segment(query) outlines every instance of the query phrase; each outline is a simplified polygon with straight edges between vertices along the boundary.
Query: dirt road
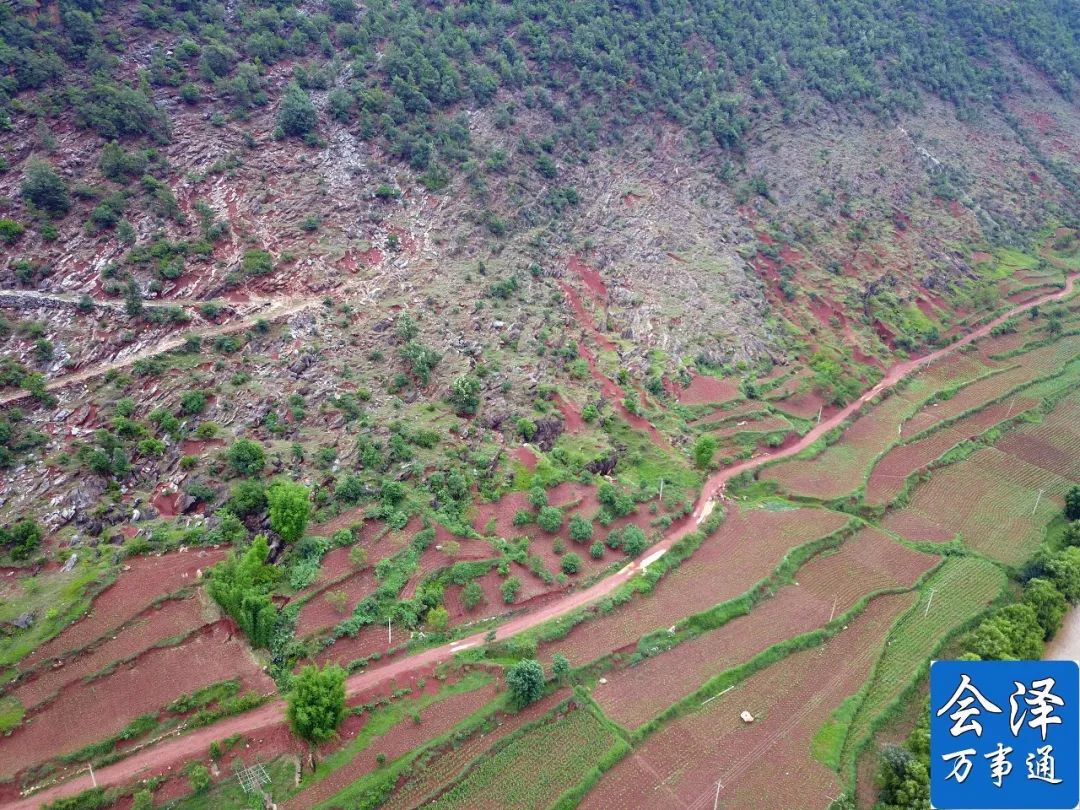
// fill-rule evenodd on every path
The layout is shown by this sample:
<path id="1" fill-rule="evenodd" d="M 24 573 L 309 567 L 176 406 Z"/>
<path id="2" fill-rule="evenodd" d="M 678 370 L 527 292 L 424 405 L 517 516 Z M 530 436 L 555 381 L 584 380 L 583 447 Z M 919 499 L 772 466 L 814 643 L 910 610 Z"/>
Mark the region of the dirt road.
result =
<path id="1" fill-rule="evenodd" d="M 755 457 L 719 471 L 709 477 L 700 495 L 690 520 L 682 522 L 649 550 L 648 555 L 586 589 L 573 593 L 532 613 L 516 617 L 495 630 L 496 639 L 506 639 L 559 617 L 610 594 L 619 586 L 654 562 L 703 521 L 713 509 L 725 486 L 733 477 L 771 461 L 796 455 L 829 431 L 841 424 L 865 403 L 919 369 L 944 357 L 988 334 L 993 327 L 1031 308 L 1063 298 L 1072 293 L 1077 274 L 1068 278 L 1064 289 L 1016 307 L 951 344 L 927 355 L 893 365 L 878 383 L 849 405 L 826 419 L 791 446 Z M 284 701 L 277 701 L 252 712 L 228 719 L 185 736 L 170 739 L 96 772 L 99 785 L 117 785 L 152 776 L 167 766 L 192 758 L 205 756 L 210 743 L 233 734 L 249 735 L 284 721 Z M 355 695 L 382 685 L 405 673 L 449 659 L 458 652 L 484 644 L 484 633 L 477 633 L 466 638 L 393 661 L 377 669 L 352 676 L 346 682 L 347 695 Z M 9 805 L 10 810 L 30 810 L 44 803 L 91 787 L 89 773 Z"/>

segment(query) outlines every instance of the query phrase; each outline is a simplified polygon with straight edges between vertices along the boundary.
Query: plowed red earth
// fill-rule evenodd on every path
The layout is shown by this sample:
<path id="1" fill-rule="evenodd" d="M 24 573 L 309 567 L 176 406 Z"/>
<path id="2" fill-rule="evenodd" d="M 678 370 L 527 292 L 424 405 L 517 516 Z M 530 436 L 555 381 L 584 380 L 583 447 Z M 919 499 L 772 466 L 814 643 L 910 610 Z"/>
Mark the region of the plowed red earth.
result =
<path id="1" fill-rule="evenodd" d="M 755 509 L 741 512 L 733 508 L 722 526 L 682 565 L 662 578 L 651 595 L 635 598 L 634 603 L 574 628 L 566 638 L 545 644 L 541 647 L 544 658 L 561 651 L 577 666 L 637 642 L 646 633 L 673 625 L 679 619 L 740 595 L 769 574 L 790 549 L 843 528 L 846 521 L 842 516 L 820 509 L 800 509 L 777 511 Z"/>
<path id="2" fill-rule="evenodd" d="M 781 588 L 776 594 L 753 608 L 749 614 L 736 618 L 716 630 L 702 634 L 662 654 L 608 676 L 609 683 L 598 687 L 593 694 L 611 718 L 630 729 L 636 728 L 703 684 L 710 678 L 749 659 L 774 644 L 825 625 L 833 615 L 841 615 L 864 596 L 882 590 L 913 585 L 919 576 L 935 564 L 938 558 L 910 550 L 875 530 L 864 529 L 847 541 L 838 551 L 818 555 L 797 571 L 796 584 Z"/>
<path id="3" fill-rule="evenodd" d="M 155 712 L 177 697 L 222 680 L 239 677 L 247 688 L 269 693 L 274 691 L 273 682 L 258 668 L 242 640 L 233 634 L 224 621 L 178 646 L 150 650 L 130 664 L 121 665 L 111 674 L 89 682 L 69 685 L 41 712 L 33 715 L 15 732 L 0 740 L 0 776 L 8 778 L 27 766 L 77 749 L 118 732 L 129 722 L 144 713 Z"/>
<path id="4" fill-rule="evenodd" d="M 296 627 L 296 636 L 301 638 L 335 625 L 350 615 L 357 604 L 375 591 L 378 585 L 373 569 L 367 568 L 359 572 L 329 586 L 314 596 L 301 608 Z M 344 608 L 339 611 L 328 598 L 326 594 L 339 592 L 346 594 L 347 600 Z"/>
<path id="5" fill-rule="evenodd" d="M 851 625 L 822 646 L 797 653 L 756 674 L 726 694 L 664 727 L 607 773 L 579 806 L 607 810 L 635 810 L 641 807 L 678 807 L 690 810 L 709 810 L 714 804 L 718 779 L 723 781 L 719 802 L 726 807 L 757 807 L 790 810 L 827 806 L 837 791 L 837 775 L 810 756 L 810 744 L 814 734 L 832 711 L 866 679 L 893 620 L 914 602 L 913 594 L 883 596 L 875 599 Z M 744 724 L 738 715 L 746 709 L 755 717 L 753 724 Z"/>
<path id="6" fill-rule="evenodd" d="M 892 501 L 900 492 L 908 476 L 925 467 L 953 447 L 969 438 L 980 434 L 1001 421 L 1024 412 L 1039 403 L 1035 400 L 1020 395 L 989 406 L 942 429 L 935 431 L 924 438 L 905 445 L 901 445 L 888 452 L 877 462 L 866 484 L 865 499 L 868 504 L 883 505 Z"/>
<path id="7" fill-rule="evenodd" d="M 739 386 L 732 380 L 700 375 L 694 375 L 688 387 L 679 389 L 678 398 L 680 403 L 689 405 L 704 404 L 720 404 L 734 399 L 740 396 Z"/>
<path id="8" fill-rule="evenodd" d="M 149 609 L 114 635 L 84 654 L 62 660 L 62 666 L 49 666 L 18 684 L 12 692 L 28 710 L 57 692 L 65 685 L 97 672 L 115 662 L 127 659 L 157 643 L 169 638 L 186 635 L 204 624 L 204 610 L 197 597 L 192 597 L 180 600 L 169 600 L 158 606 Z"/>
<path id="9" fill-rule="evenodd" d="M 197 583 L 197 574 L 219 561 L 225 556 L 225 549 L 193 549 L 183 552 L 175 552 L 157 557 L 134 558 L 128 564 L 128 570 L 122 571 L 115 582 L 95 598 L 87 615 L 67 628 L 56 637 L 23 659 L 24 669 L 83 647 L 133 618 L 160 597 Z"/>
<path id="10" fill-rule="evenodd" d="M 289 801 L 285 806 L 289 810 L 304 810 L 330 798 L 379 766 L 376 756 L 383 753 L 387 762 L 391 762 L 409 752 L 426 741 L 442 735 L 493 699 L 497 693 L 497 686 L 493 683 L 482 688 L 448 697 L 419 711 L 420 724 L 407 718 L 396 724 L 386 733 L 372 740 L 369 745 L 349 762 Z"/>

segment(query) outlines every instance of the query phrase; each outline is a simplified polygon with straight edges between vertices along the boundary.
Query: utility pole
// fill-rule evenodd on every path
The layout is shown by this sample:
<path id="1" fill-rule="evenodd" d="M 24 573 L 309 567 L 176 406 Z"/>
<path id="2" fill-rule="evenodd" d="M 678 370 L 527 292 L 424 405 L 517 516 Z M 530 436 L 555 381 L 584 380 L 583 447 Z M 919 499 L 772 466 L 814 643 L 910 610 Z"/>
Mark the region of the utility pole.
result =
<path id="1" fill-rule="evenodd" d="M 924 612 L 924 618 L 927 616 L 930 608 L 935 591 L 935 588 L 930 588 L 929 596 L 926 608 Z"/>
<path id="2" fill-rule="evenodd" d="M 817 416 L 817 423 L 820 423 L 823 410 L 823 405 L 819 407 L 819 412 Z"/>
<path id="3" fill-rule="evenodd" d="M 717 781 L 716 792 L 714 802 L 714 806 L 713 810 L 717 810 L 719 803 L 719 797 L 720 791 L 723 787 L 722 778 Z"/>
<path id="4" fill-rule="evenodd" d="M 659 500 L 662 502 L 664 486 L 664 480 L 665 479 L 661 478 L 659 492 Z"/>
<path id="5" fill-rule="evenodd" d="M 98 787 L 92 764 L 91 762 L 89 765 L 89 770 L 93 785 L 94 789 Z"/>
<path id="6" fill-rule="evenodd" d="M 830 612 L 829 622 L 831 622 L 834 616 L 838 598 L 838 594 L 834 594 L 834 601 L 832 605 L 832 608 Z"/>
<path id="7" fill-rule="evenodd" d="M 1041 499 L 1041 495 L 1043 494 L 1044 490 L 1040 489 L 1034 506 L 1031 514 L 1034 515 L 1037 508 Z"/>
<path id="8" fill-rule="evenodd" d="M 392 646 L 392 629 L 391 620 L 392 619 L 388 618 L 388 647 Z"/>

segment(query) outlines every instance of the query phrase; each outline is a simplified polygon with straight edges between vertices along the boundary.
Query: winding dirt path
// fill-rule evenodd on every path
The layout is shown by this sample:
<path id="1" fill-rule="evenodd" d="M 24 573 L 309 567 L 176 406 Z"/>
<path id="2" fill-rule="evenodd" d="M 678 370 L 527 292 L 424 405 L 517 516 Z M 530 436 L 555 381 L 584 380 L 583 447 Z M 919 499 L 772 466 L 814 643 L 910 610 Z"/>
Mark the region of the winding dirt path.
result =
<path id="1" fill-rule="evenodd" d="M 506 639 L 562 616 L 607 595 L 660 558 L 679 540 L 696 528 L 712 511 L 725 486 L 733 477 L 769 462 L 797 454 L 844 421 L 867 402 L 914 372 L 987 335 L 995 326 L 1031 308 L 1070 296 L 1079 273 L 1067 277 L 1064 289 L 1018 306 L 949 345 L 924 356 L 899 363 L 891 367 L 881 381 L 840 411 L 824 420 L 793 445 L 748 460 L 716 472 L 707 479 L 690 519 L 680 522 L 640 560 L 630 563 L 617 573 L 584 590 L 573 593 L 532 613 L 515 618 L 495 629 L 495 639 Z M 249 735 L 284 722 L 285 701 L 279 700 L 251 712 L 230 718 L 187 735 L 169 739 L 96 772 L 97 783 L 104 786 L 124 784 L 155 775 L 167 766 L 205 755 L 211 741 L 237 734 Z M 478 633 L 460 640 L 393 661 L 377 669 L 352 675 L 346 682 L 346 693 L 351 696 L 379 687 L 401 675 L 449 659 L 458 652 L 483 645 L 486 634 Z M 91 788 L 90 774 L 85 774 L 8 805 L 9 810 L 31 810 L 57 798 Z"/>
<path id="2" fill-rule="evenodd" d="M 189 337 L 209 338 L 241 331 L 253 325 L 259 320 L 273 321 L 290 316 L 320 303 L 322 297 L 309 297 L 286 302 L 266 300 L 257 305 L 256 309 L 235 320 L 223 324 L 192 329 L 180 332 L 123 357 L 91 366 L 79 371 L 49 380 L 45 384 L 46 391 L 54 391 L 72 384 L 81 383 L 114 370 L 128 367 L 140 360 L 149 359 L 181 347 Z M 19 390 L 0 396 L 0 407 L 31 397 L 30 392 Z M 177 301 L 160 301 L 158 305 L 175 304 Z"/>

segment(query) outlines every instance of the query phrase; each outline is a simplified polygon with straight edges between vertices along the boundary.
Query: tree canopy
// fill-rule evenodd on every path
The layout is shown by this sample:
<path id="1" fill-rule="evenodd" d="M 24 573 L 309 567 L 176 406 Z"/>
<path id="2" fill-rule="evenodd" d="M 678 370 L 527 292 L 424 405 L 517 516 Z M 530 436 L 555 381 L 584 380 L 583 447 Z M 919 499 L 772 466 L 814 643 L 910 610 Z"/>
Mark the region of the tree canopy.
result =
<path id="1" fill-rule="evenodd" d="M 339 665 L 331 664 L 321 668 L 314 664 L 303 667 L 295 678 L 291 692 L 287 695 L 287 716 L 291 729 L 297 736 L 313 745 L 321 744 L 333 738 L 345 714 L 345 672 Z"/>
<path id="2" fill-rule="evenodd" d="M 287 542 L 294 542 L 300 539 L 307 525 L 310 512 L 309 490 L 306 486 L 283 479 L 277 479 L 266 491 L 271 528 Z"/>

